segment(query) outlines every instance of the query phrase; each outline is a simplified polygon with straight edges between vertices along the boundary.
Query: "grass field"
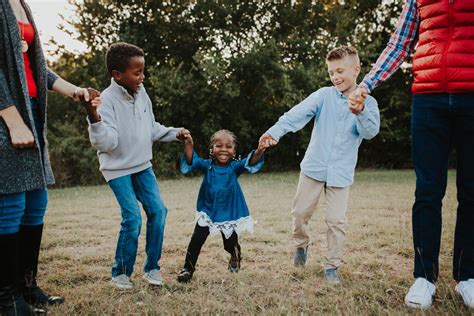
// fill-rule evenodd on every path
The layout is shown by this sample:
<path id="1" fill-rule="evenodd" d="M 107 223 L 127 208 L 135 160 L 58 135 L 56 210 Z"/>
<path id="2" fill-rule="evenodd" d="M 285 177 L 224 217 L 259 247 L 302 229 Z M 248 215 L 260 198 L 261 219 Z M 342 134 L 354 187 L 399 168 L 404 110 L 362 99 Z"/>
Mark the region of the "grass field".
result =
<path id="1" fill-rule="evenodd" d="M 242 269 L 237 275 L 227 272 L 228 255 L 223 249 L 220 236 L 208 239 L 199 258 L 197 270 L 191 283 L 184 286 L 176 282 L 176 275 L 182 266 L 186 248 L 193 230 L 194 209 L 201 177 L 160 181 L 161 193 L 169 210 L 161 266 L 167 284 L 162 288 L 151 287 L 142 279 L 144 255 L 144 224 L 140 240 L 138 257 L 132 280 L 135 289 L 126 291 L 116 289 L 110 283 L 110 274 L 120 220 L 119 208 L 110 189 L 106 186 L 71 188 L 51 191 L 41 255 L 39 282 L 49 293 L 65 295 L 67 301 L 64 305 L 50 309 L 50 315 L 83 314 L 247 314 L 360 314 L 365 315 L 423 313 L 405 308 L 403 302 L 404 296 L 412 281 L 412 264 L 411 211 L 415 181 L 413 171 L 357 171 L 355 183 L 351 189 L 350 198 L 348 237 L 344 262 L 339 271 L 343 279 L 342 287 L 333 287 L 325 283 L 322 273 L 322 258 L 326 245 L 322 202 L 313 216 L 310 226 L 313 238 L 308 265 L 304 268 L 294 268 L 291 261 L 293 250 L 290 238 L 291 226 L 290 206 L 296 189 L 298 172 L 243 175 L 241 181 L 252 216 L 258 221 L 253 235 L 245 234 L 240 239 L 243 251 Z M 455 174 L 450 172 L 448 188 L 444 202 L 441 262 L 441 273 L 434 305 L 427 313 L 432 314 L 469 314 L 468 310 L 454 291 L 454 282 L 451 276 L 452 247 L 456 205 Z"/>

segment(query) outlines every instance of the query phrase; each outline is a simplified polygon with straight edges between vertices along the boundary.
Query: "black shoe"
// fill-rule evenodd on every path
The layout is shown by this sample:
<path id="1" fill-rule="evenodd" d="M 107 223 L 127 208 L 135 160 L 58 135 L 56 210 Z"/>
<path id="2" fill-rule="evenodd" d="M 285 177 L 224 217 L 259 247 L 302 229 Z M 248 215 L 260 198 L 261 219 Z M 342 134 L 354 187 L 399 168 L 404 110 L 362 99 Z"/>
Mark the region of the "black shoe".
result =
<path id="1" fill-rule="evenodd" d="M 36 285 L 36 281 L 33 287 L 25 287 L 23 291 L 23 294 L 27 302 L 33 305 L 58 305 L 64 303 L 64 298 L 60 296 L 50 296 L 39 287 Z"/>
<path id="2" fill-rule="evenodd" d="M 46 311 L 43 309 L 36 308 L 30 305 L 26 302 L 21 294 L 10 294 L 10 298 L 7 302 L 3 297 L 0 303 L 0 316 L 41 316 L 46 315 Z M 0 289 L 1 293 L 4 289 Z M 6 293 L 2 293 L 1 295 Z"/>
<path id="3" fill-rule="evenodd" d="M 241 258 L 240 256 L 238 257 L 231 256 L 228 265 L 228 269 L 230 272 L 235 273 L 239 272 L 241 264 Z"/>
<path id="4" fill-rule="evenodd" d="M 191 281 L 192 277 L 192 272 L 191 272 L 186 269 L 184 269 L 180 271 L 177 278 L 177 281 L 181 283 L 187 283 Z"/>

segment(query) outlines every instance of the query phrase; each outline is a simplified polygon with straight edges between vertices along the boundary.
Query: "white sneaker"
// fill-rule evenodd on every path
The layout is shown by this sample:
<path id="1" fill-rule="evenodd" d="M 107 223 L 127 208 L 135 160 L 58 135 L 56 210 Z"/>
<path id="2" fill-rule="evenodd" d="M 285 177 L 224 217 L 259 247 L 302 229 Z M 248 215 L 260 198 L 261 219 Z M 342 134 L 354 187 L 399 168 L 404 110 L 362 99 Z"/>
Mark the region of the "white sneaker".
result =
<path id="1" fill-rule="evenodd" d="M 474 308 L 474 279 L 469 279 L 466 281 L 462 281 L 457 284 L 455 288 L 455 291 L 459 293 L 463 299 L 464 303 L 470 308 Z"/>
<path id="2" fill-rule="evenodd" d="M 424 278 L 417 278 L 413 285 L 410 288 L 405 298 L 405 303 L 408 307 L 425 309 L 431 306 L 432 302 L 432 298 L 435 293 L 436 289 L 434 284 L 428 281 Z"/>
<path id="3" fill-rule="evenodd" d="M 154 285 L 163 286 L 164 282 L 164 281 L 161 275 L 160 270 L 154 269 L 147 272 L 144 275 L 144 279 L 150 284 Z"/>
<path id="4" fill-rule="evenodd" d="M 133 288 L 133 284 L 130 281 L 130 279 L 127 275 L 123 274 L 122 274 L 115 277 L 112 277 L 112 278 L 111 282 L 117 287 L 123 289 L 131 289 Z"/>

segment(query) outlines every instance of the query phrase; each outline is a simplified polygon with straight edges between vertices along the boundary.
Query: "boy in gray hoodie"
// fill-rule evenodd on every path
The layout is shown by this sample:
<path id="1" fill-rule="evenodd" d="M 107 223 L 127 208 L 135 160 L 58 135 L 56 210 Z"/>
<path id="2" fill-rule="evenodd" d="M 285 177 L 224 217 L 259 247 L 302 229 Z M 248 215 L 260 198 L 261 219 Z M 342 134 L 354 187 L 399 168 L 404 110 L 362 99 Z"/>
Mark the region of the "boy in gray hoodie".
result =
<path id="1" fill-rule="evenodd" d="M 122 221 L 115 256 L 115 263 L 112 269 L 112 283 L 119 288 L 131 289 L 133 286 L 130 280 L 136 257 L 139 235 L 141 227 L 140 202 L 147 216 L 146 243 L 145 279 L 152 285 L 164 285 L 158 262 L 161 256 L 165 222 L 167 210 L 160 196 L 159 189 L 151 164 L 153 141 L 167 142 L 185 139 L 189 133 L 186 129 L 166 127 L 155 121 L 151 101 L 143 85 L 145 63 L 143 50 L 136 46 L 125 43 L 115 43 L 110 46 L 106 55 L 107 68 L 112 77 L 110 86 L 101 93 L 101 105 L 99 109 L 86 104 L 88 116 L 90 142 L 98 151 L 101 172 L 114 193 L 121 209 Z"/>

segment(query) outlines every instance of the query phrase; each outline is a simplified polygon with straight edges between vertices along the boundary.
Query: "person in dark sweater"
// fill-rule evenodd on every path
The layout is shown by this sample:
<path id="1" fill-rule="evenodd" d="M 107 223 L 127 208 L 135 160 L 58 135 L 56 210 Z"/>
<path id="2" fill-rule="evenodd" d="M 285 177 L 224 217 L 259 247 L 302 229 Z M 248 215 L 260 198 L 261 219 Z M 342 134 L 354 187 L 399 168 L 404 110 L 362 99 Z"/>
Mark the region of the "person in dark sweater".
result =
<path id="1" fill-rule="evenodd" d="M 38 287 L 36 280 L 39 253 L 43 228 L 43 219 L 48 203 L 47 185 L 54 183 L 54 178 L 52 173 L 48 155 L 48 144 L 46 140 L 47 91 L 48 89 L 73 98 L 77 101 L 81 99 L 89 100 L 88 91 L 64 80 L 47 68 L 36 26 L 28 5 L 22 0 L 1 0 L 0 5 L 0 258 L 0 315 L 29 315 L 35 312 L 45 312 L 34 308 L 29 304 L 40 305 L 56 304 L 64 301 L 63 297 L 51 296 Z M 92 104 L 97 107 L 100 101 L 97 97 Z"/>

